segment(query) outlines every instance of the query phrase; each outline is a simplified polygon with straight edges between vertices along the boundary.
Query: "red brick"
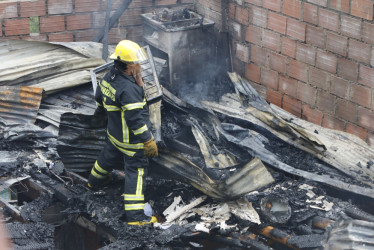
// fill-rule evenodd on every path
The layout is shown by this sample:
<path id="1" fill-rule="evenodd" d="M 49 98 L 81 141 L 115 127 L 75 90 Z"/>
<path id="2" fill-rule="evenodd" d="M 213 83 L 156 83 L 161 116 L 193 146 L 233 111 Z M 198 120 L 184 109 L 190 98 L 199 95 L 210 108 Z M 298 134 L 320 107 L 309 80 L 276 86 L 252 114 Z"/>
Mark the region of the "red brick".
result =
<path id="1" fill-rule="evenodd" d="M 294 58 L 295 56 L 296 46 L 296 42 L 293 40 L 287 37 L 282 37 L 282 44 L 281 53 L 290 57 Z"/>
<path id="2" fill-rule="evenodd" d="M 109 31 L 108 36 L 108 43 L 111 44 L 117 44 L 117 43 L 125 38 L 125 34 L 124 28 L 113 28 Z M 142 41 L 142 39 L 138 37 L 136 38 L 132 37 L 131 39 L 129 38 L 127 39 L 135 41 L 137 42 Z M 139 30 L 142 31 L 142 29 Z M 127 34 L 128 36 L 130 35 L 128 34 Z"/>
<path id="3" fill-rule="evenodd" d="M 320 111 L 312 108 L 308 105 L 302 105 L 302 116 L 301 118 L 315 124 L 320 125 L 322 124 L 322 121 L 323 113 Z"/>
<path id="4" fill-rule="evenodd" d="M 30 32 L 29 23 L 29 19 L 27 18 L 23 18 L 25 19 L 8 19 L 4 20 L 4 26 L 5 36 L 20 35 L 29 34 Z"/>
<path id="5" fill-rule="evenodd" d="M 89 29 L 91 26 L 91 18 L 90 14 L 79 14 L 77 15 L 67 16 L 67 30 L 74 30 Z"/>
<path id="6" fill-rule="evenodd" d="M 349 133 L 357 136 L 363 140 L 365 140 L 367 136 L 367 130 L 363 128 L 351 123 L 347 123 L 345 131 Z"/>
<path id="7" fill-rule="evenodd" d="M 335 12 L 324 9 L 320 9 L 319 12 L 319 16 L 318 25 L 324 28 L 329 29 L 333 31 L 338 31 L 339 25 L 339 14 Z"/>
<path id="8" fill-rule="evenodd" d="M 268 87 L 269 88 L 276 90 L 278 89 L 278 73 L 275 71 L 264 68 L 261 68 L 261 84 Z"/>
<path id="9" fill-rule="evenodd" d="M 251 84 L 255 89 L 259 95 L 265 99 L 267 98 L 267 91 L 268 91 L 267 87 L 259 84 L 257 84 L 253 82 Z"/>
<path id="10" fill-rule="evenodd" d="M 356 18 L 352 18 L 347 16 L 342 15 L 341 18 L 341 33 L 349 37 L 360 39 L 361 37 L 361 31 L 362 21 Z"/>
<path id="11" fill-rule="evenodd" d="M 236 57 L 240 60 L 246 63 L 249 62 L 249 48 L 246 46 L 242 44 L 238 43 L 236 45 Z"/>
<path id="12" fill-rule="evenodd" d="M 374 88 L 374 68 L 367 67 L 363 65 L 360 65 L 359 68 L 359 82 L 371 88 Z"/>
<path id="13" fill-rule="evenodd" d="M 344 79 L 336 77 L 337 76 L 332 76 L 331 79 L 331 88 L 330 92 L 335 95 L 340 97 L 344 99 L 348 99 L 349 95 L 349 90 L 350 86 L 348 81 Z"/>
<path id="14" fill-rule="evenodd" d="M 300 21 L 290 18 L 288 18 L 287 21 L 287 35 L 299 40 L 304 41 L 305 41 L 306 37 L 306 24 Z"/>
<path id="15" fill-rule="evenodd" d="M 152 7 L 153 5 L 153 4 L 152 0 L 133 0 L 129 6 L 128 8 L 130 9 L 135 8 L 148 7 Z M 162 6 L 171 5 L 175 5 L 177 1 L 178 0 L 156 0 L 155 3 L 156 6 Z M 122 4 L 123 0 L 118 3 Z M 105 2 L 104 0 L 103 2 Z M 106 4 L 105 5 L 106 7 Z"/>
<path id="16" fill-rule="evenodd" d="M 327 0 L 308 0 L 309 3 L 311 3 L 325 7 L 327 7 Z"/>
<path id="17" fill-rule="evenodd" d="M 267 101 L 279 107 L 283 106 L 282 105 L 282 94 L 276 91 L 269 89 L 268 88 L 267 95 Z"/>
<path id="18" fill-rule="evenodd" d="M 235 18 L 236 9 L 236 5 L 232 2 L 229 3 L 228 13 L 230 18 L 234 20 Z"/>
<path id="19" fill-rule="evenodd" d="M 233 39 L 240 41 L 242 40 L 242 26 L 244 27 L 244 26 L 236 22 L 232 21 L 229 21 L 229 26 L 228 24 L 229 31 L 232 36 Z M 262 30 L 260 34 L 260 40 L 261 38 Z"/>
<path id="20" fill-rule="evenodd" d="M 267 66 L 267 53 L 265 49 L 257 46 L 251 46 L 251 61 L 252 61 L 257 64 L 261 66 Z"/>
<path id="21" fill-rule="evenodd" d="M 339 58 L 338 61 L 338 67 L 337 74 L 342 77 L 349 80 L 356 81 L 357 81 L 358 73 L 358 64 L 350 60 L 345 59 L 343 58 Z"/>
<path id="22" fill-rule="evenodd" d="M 341 36 L 335 33 L 327 32 L 326 37 L 326 49 L 332 52 L 334 52 L 340 55 L 345 56 L 346 56 L 348 48 L 348 41 L 347 37 L 343 36 Z"/>
<path id="23" fill-rule="evenodd" d="M 280 35 L 274 32 L 267 30 L 263 30 L 262 38 L 262 42 L 263 46 L 278 52 L 280 51 Z"/>
<path id="24" fill-rule="evenodd" d="M 297 99 L 301 100 L 301 101 L 306 103 L 312 106 L 314 106 L 316 101 L 316 88 L 313 87 L 305 83 L 299 82 L 298 81 L 297 94 Z"/>
<path id="25" fill-rule="evenodd" d="M 211 6 L 210 4 L 211 10 L 212 10 L 216 12 L 220 12 L 221 14 L 222 10 L 222 5 L 221 1 L 212 1 L 210 2 Z"/>
<path id="26" fill-rule="evenodd" d="M 74 37 L 72 33 L 52 33 L 48 35 L 49 39 L 47 39 L 51 42 L 72 42 L 74 41 Z"/>
<path id="27" fill-rule="evenodd" d="M 284 56 L 279 54 L 273 53 L 269 53 L 269 64 L 270 68 L 276 71 L 280 72 L 284 74 L 286 74 L 287 68 L 287 58 Z"/>
<path id="28" fill-rule="evenodd" d="M 281 1 L 279 0 L 263 0 L 263 7 L 277 12 L 280 12 L 281 6 Z"/>
<path id="29" fill-rule="evenodd" d="M 316 49 L 313 47 L 302 43 L 298 43 L 297 45 L 296 52 L 296 60 L 312 65 L 315 65 Z"/>
<path id="30" fill-rule="evenodd" d="M 296 116 L 297 117 L 301 118 L 301 109 L 302 105 L 300 101 L 292 97 L 285 95 L 284 94 L 283 101 L 283 109 Z"/>
<path id="31" fill-rule="evenodd" d="M 286 33 L 287 22 L 287 18 L 286 17 L 273 12 L 269 12 L 268 17 L 268 28 L 274 31 L 284 34 Z"/>
<path id="32" fill-rule="evenodd" d="M 357 121 L 357 117 L 356 104 L 342 99 L 338 99 L 337 102 L 336 113 L 336 117 L 346 120 L 346 121 L 355 122 Z"/>
<path id="33" fill-rule="evenodd" d="M 344 131 L 344 122 L 332 116 L 328 115 L 324 115 L 323 122 L 323 127 L 337 130 Z"/>
<path id="34" fill-rule="evenodd" d="M 246 64 L 245 75 L 245 77 L 251 81 L 253 81 L 259 83 L 260 83 L 260 67 L 252 63 L 248 63 L 250 64 Z"/>
<path id="35" fill-rule="evenodd" d="M 65 17 L 63 16 L 50 16 L 48 17 L 40 17 L 40 31 L 41 33 L 56 32 L 64 31 L 65 29 Z"/>
<path id="36" fill-rule="evenodd" d="M 105 12 L 94 12 L 96 13 L 92 13 L 92 18 L 93 28 L 103 28 L 105 24 L 105 20 L 106 14 Z M 115 12 L 111 12 L 111 16 L 113 13 Z"/>
<path id="37" fill-rule="evenodd" d="M 282 11 L 284 14 L 298 19 L 301 18 L 301 1 L 299 0 L 283 0 L 283 6 Z"/>
<path id="38" fill-rule="evenodd" d="M 304 21 L 307 22 L 317 25 L 318 21 L 318 7 L 314 5 L 306 3 L 304 3 L 304 7 L 303 12 Z"/>
<path id="39" fill-rule="evenodd" d="M 371 107 L 371 101 L 372 97 L 371 93 L 371 89 L 366 87 L 355 84 L 353 84 L 351 90 L 351 101 L 352 101 L 362 106 L 369 108 Z"/>
<path id="40" fill-rule="evenodd" d="M 350 0 L 330 0 L 330 8 L 347 13 L 349 13 L 349 6 Z"/>
<path id="41" fill-rule="evenodd" d="M 317 52 L 316 66 L 321 69 L 325 70 L 332 73 L 336 73 L 337 67 L 337 58 L 334 54 L 319 50 Z"/>
<path id="42" fill-rule="evenodd" d="M 374 44 L 374 35 L 373 37 L 374 31 L 374 24 L 368 23 L 369 22 L 364 22 L 363 25 L 362 39 L 366 42 L 373 44 Z"/>
<path id="43" fill-rule="evenodd" d="M 22 36 L 21 38 L 22 40 L 33 41 L 47 41 L 47 37 L 46 34 L 42 34 L 34 33 L 35 34 L 31 34 L 28 36 Z"/>
<path id="44" fill-rule="evenodd" d="M 371 130 L 374 131 L 374 111 L 367 109 L 363 107 L 358 107 L 358 125 Z"/>
<path id="45" fill-rule="evenodd" d="M 363 63 L 369 64 L 370 60 L 370 57 L 371 49 L 370 45 L 365 43 L 351 39 L 349 40 L 348 57 Z"/>
<path id="46" fill-rule="evenodd" d="M 90 12 L 99 11 L 100 9 L 100 0 L 75 0 L 75 11 L 78 12 Z"/>
<path id="47" fill-rule="evenodd" d="M 323 91 L 318 91 L 317 100 L 317 108 L 325 113 L 333 114 L 334 113 L 335 105 L 335 101 L 336 97 L 327 92 Z"/>
<path id="48" fill-rule="evenodd" d="M 96 36 L 97 32 L 93 30 L 85 30 L 83 31 L 79 31 L 75 32 L 75 40 L 76 42 L 87 41 L 92 41 L 92 39 Z"/>
<path id="49" fill-rule="evenodd" d="M 256 26 L 248 26 L 246 30 L 246 41 L 257 45 L 261 45 L 262 44 L 261 40 L 262 34 L 262 29 Z"/>
<path id="50" fill-rule="evenodd" d="M 72 13 L 73 11 L 73 5 L 72 0 L 63 0 L 65 1 L 57 0 L 48 0 L 48 14 L 50 15 L 59 14 L 63 14 Z"/>
<path id="51" fill-rule="evenodd" d="M 248 25 L 249 17 L 249 13 L 247 8 L 242 8 L 244 7 L 237 6 L 236 9 L 235 20 L 244 25 Z"/>
<path id="52" fill-rule="evenodd" d="M 314 67 L 310 67 L 309 72 L 309 83 L 312 85 L 324 90 L 328 90 L 329 88 L 329 75 L 327 72 Z"/>
<path id="53" fill-rule="evenodd" d="M 297 98 L 297 87 L 298 83 L 297 80 L 283 76 L 280 76 L 279 81 L 279 91 L 295 98 Z"/>
<path id="54" fill-rule="evenodd" d="M 250 22 L 252 22 L 252 24 L 265 28 L 267 27 L 267 11 L 264 9 L 255 6 L 251 6 L 249 12 L 250 10 Z"/>
<path id="55" fill-rule="evenodd" d="M 177 0 L 158 0 L 154 2 L 156 3 L 154 4 L 159 5 L 175 5 L 177 4 Z"/>
<path id="56" fill-rule="evenodd" d="M 20 2 L 20 13 L 21 17 L 41 16 L 44 16 L 46 13 L 46 9 L 45 0 L 39 0 L 37 1 L 32 1 L 24 2 Z"/>
<path id="57" fill-rule="evenodd" d="M 17 17 L 18 16 L 17 3 L 18 2 L 2 3 L 0 1 L 0 19 L 11 18 Z"/>
<path id="58" fill-rule="evenodd" d="M 369 20 L 373 20 L 373 7 L 374 9 L 373 1 L 371 0 L 352 0 L 351 3 L 351 13 L 354 17 L 355 16 Z"/>
<path id="59" fill-rule="evenodd" d="M 308 76 L 308 68 L 306 64 L 292 59 L 290 59 L 289 64 L 289 76 L 304 82 L 307 82 Z"/>
<path id="60" fill-rule="evenodd" d="M 309 44 L 317 46 L 321 48 L 324 48 L 325 46 L 325 38 L 324 31 L 322 28 L 318 27 L 310 26 L 312 25 L 307 25 L 306 30 L 306 42 Z"/>
<path id="61" fill-rule="evenodd" d="M 246 3 L 254 4 L 255 5 L 262 6 L 263 0 L 245 0 Z"/>
<path id="62" fill-rule="evenodd" d="M 125 30 L 127 30 L 127 34 L 126 38 L 130 40 L 137 41 L 138 43 L 142 41 L 143 39 L 143 29 L 139 27 L 130 27 Z M 124 37 L 125 34 L 122 30 L 121 35 L 122 33 L 122 37 Z M 123 40 L 123 38 L 122 39 L 119 40 Z"/>
<path id="63" fill-rule="evenodd" d="M 371 67 L 374 67 L 374 47 L 372 47 L 371 56 L 372 54 L 370 63 Z"/>

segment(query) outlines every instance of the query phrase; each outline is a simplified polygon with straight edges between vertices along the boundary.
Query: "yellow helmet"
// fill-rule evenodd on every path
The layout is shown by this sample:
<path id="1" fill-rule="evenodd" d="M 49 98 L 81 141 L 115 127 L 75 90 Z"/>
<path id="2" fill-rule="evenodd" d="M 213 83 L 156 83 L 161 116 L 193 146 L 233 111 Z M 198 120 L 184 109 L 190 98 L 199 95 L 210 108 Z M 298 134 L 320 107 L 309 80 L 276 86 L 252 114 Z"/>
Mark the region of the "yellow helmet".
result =
<path id="1" fill-rule="evenodd" d="M 138 63 L 141 61 L 147 60 L 148 56 L 145 50 L 142 48 L 136 43 L 129 40 L 123 40 L 118 43 L 118 44 L 115 49 L 115 52 L 108 58 L 115 60 L 119 60 L 126 63 Z"/>

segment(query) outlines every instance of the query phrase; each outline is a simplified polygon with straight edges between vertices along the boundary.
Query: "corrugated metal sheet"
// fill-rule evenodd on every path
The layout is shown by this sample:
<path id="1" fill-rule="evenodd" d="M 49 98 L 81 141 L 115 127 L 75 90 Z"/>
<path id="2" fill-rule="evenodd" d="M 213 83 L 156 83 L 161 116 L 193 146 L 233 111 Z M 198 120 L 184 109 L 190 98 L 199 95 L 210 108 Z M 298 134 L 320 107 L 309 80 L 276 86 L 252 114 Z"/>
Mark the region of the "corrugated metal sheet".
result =
<path id="1" fill-rule="evenodd" d="M 38 111 L 41 102 L 43 89 L 35 87 L 22 87 L 4 86 L 0 86 L 0 117 L 8 121 L 24 123 L 30 122 L 34 124 Z"/>
<path id="2" fill-rule="evenodd" d="M 7 86 L 32 86 L 45 88 L 46 93 L 56 92 L 64 89 L 90 82 L 91 77 L 90 70 L 105 63 L 105 60 L 101 59 L 102 44 L 90 42 L 70 43 L 59 43 L 57 44 L 45 42 L 16 40 L 0 40 L 0 60 L 7 63 L 0 64 L 0 85 Z"/>

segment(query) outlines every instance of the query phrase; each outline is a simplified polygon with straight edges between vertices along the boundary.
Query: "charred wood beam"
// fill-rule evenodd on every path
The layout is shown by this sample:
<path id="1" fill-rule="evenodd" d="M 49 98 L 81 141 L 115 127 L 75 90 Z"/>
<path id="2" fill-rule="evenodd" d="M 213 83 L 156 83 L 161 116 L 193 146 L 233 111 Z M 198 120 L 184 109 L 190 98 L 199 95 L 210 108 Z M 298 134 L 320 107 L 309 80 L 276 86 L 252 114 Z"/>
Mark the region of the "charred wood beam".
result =
<path id="1" fill-rule="evenodd" d="M 0 197 L 0 207 L 2 207 L 6 209 L 11 215 L 13 218 L 21 222 L 24 222 L 24 220 L 20 214 L 20 212 L 16 207 L 12 205 L 7 201 L 4 198 Z"/>
<path id="2" fill-rule="evenodd" d="M 333 223 L 334 221 L 330 219 L 318 216 L 314 216 L 316 217 L 313 217 L 312 222 L 312 226 L 316 228 L 322 229 L 326 229 L 329 225 Z"/>
<path id="3" fill-rule="evenodd" d="M 275 241 L 293 249 L 316 248 L 321 247 L 322 245 L 322 240 L 324 239 L 324 235 L 316 234 L 298 236 L 290 235 L 287 233 L 279 229 L 275 228 L 271 226 L 265 226 L 265 227 L 257 229 L 255 229 L 255 231 L 264 236 Z"/>

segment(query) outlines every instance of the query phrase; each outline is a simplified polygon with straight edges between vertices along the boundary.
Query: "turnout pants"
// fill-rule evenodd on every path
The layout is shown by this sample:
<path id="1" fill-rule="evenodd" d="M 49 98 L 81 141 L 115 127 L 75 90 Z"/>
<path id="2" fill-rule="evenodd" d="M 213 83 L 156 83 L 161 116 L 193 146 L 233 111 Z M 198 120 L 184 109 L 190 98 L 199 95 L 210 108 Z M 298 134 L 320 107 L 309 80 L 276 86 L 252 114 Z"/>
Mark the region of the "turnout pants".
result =
<path id="1" fill-rule="evenodd" d="M 146 186 L 145 179 L 148 173 L 148 159 L 144 155 L 144 150 L 131 150 L 137 153 L 133 156 L 129 156 L 121 152 L 108 140 L 100 154 L 91 171 L 89 178 L 89 184 L 93 187 L 97 187 L 103 184 L 110 179 L 110 173 L 114 168 L 117 169 L 124 165 L 125 171 L 124 205 L 124 209 L 126 214 L 126 219 L 128 222 L 135 221 L 140 221 L 146 219 L 144 212 L 144 207 L 145 203 L 144 194 Z"/>

